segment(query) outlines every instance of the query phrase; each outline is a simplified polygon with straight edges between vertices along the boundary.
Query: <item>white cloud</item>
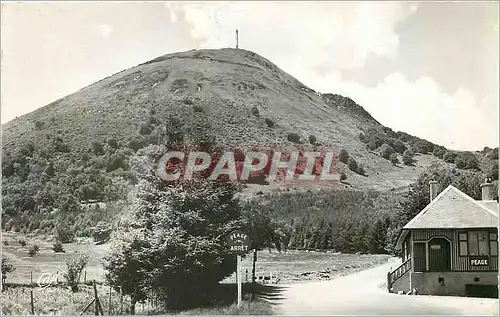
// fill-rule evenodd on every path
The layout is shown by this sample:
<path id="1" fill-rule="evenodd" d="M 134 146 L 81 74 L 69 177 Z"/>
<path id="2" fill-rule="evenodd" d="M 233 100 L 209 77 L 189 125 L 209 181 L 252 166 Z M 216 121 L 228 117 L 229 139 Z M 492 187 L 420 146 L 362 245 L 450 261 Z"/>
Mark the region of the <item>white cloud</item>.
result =
<path id="1" fill-rule="evenodd" d="M 316 2 L 310 3 L 250 2 L 232 3 L 222 2 L 188 3 L 172 2 L 167 5 L 173 22 L 182 18 L 189 24 L 192 37 L 200 41 L 200 48 L 235 47 L 235 29 L 239 29 L 240 47 L 261 54 L 310 87 L 323 93 L 330 92 L 349 96 L 368 111 L 384 125 L 422 137 L 451 148 L 460 149 L 476 149 L 478 134 L 485 137 L 478 143 L 492 145 L 498 143 L 498 114 L 487 113 L 487 107 L 482 107 L 469 90 L 462 88 L 451 94 L 445 94 L 433 78 L 423 76 L 415 81 L 410 81 L 401 73 L 392 73 L 374 87 L 363 86 L 357 82 L 343 80 L 341 71 L 363 67 L 370 55 L 392 59 L 397 57 L 400 40 L 395 30 L 398 23 L 403 21 L 418 9 L 418 3 L 387 2 L 383 3 L 370 2 L 346 3 L 338 2 L 328 3 Z"/>
<path id="2" fill-rule="evenodd" d="M 107 24 L 101 24 L 97 26 L 98 33 L 103 37 L 106 38 L 110 36 L 113 31 L 113 27 L 111 25 Z"/>

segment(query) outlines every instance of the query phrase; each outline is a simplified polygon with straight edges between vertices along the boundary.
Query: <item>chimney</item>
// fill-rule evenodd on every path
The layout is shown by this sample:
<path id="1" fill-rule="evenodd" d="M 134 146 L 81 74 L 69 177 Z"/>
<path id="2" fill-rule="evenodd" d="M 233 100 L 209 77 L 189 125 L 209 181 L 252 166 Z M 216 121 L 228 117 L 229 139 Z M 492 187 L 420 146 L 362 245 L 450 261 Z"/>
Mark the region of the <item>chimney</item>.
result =
<path id="1" fill-rule="evenodd" d="M 431 202 L 436 198 L 437 194 L 438 186 L 438 182 L 434 180 L 433 180 L 429 182 L 430 196 L 430 200 Z"/>
<path id="2" fill-rule="evenodd" d="M 493 200 L 492 189 L 493 191 L 493 183 L 490 182 L 487 178 L 483 184 L 481 184 L 482 198 L 483 201 L 492 200 Z"/>

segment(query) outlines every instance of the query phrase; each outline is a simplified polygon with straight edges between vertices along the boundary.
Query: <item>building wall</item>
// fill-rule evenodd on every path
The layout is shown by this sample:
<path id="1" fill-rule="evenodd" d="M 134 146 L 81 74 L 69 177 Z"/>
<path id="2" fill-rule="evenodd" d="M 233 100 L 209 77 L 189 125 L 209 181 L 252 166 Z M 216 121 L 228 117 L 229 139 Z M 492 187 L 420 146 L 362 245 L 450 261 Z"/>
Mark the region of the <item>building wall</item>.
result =
<path id="1" fill-rule="evenodd" d="M 413 288 L 417 289 L 418 295 L 443 295 L 466 296 L 466 284 L 487 285 L 498 285 L 498 277 L 496 272 L 411 272 L 411 283 Z M 444 278 L 444 285 L 440 285 L 439 278 Z M 474 278 L 479 278 L 479 281 L 475 282 Z"/>
<path id="2" fill-rule="evenodd" d="M 412 234 L 413 242 L 424 242 L 434 237 L 445 237 L 451 240 L 451 263 L 452 271 L 498 271 L 498 256 L 490 256 L 489 265 L 487 266 L 470 266 L 469 256 L 459 256 L 459 233 L 464 231 L 463 230 L 443 229 L 422 229 L 418 230 L 412 230 Z M 491 233 L 496 233 L 497 229 L 489 229 Z"/>
<path id="3" fill-rule="evenodd" d="M 400 291 L 404 291 L 402 292 L 406 294 L 409 290 L 410 292 L 410 272 L 412 271 L 410 271 L 408 272 L 402 276 L 392 284 L 391 292 L 393 293 L 397 293 Z"/>

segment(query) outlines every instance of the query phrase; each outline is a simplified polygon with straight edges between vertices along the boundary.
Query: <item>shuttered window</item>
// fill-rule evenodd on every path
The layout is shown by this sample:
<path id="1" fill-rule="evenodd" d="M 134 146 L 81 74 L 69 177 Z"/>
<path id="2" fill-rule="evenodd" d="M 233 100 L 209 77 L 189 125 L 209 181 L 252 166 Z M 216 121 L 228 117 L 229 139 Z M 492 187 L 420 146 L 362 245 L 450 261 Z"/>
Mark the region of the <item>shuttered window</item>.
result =
<path id="1" fill-rule="evenodd" d="M 467 256 L 468 254 L 468 246 L 467 237 L 467 233 L 459 233 L 459 255 L 462 256 Z"/>
<path id="2" fill-rule="evenodd" d="M 468 233 L 468 255 L 489 255 L 490 242 L 489 237 L 489 233 L 486 231 L 473 231 Z"/>
<path id="3" fill-rule="evenodd" d="M 497 234 L 493 233 L 490 233 L 490 237 L 489 238 L 490 242 L 489 243 L 490 251 L 490 255 L 498 256 L 498 240 Z"/>

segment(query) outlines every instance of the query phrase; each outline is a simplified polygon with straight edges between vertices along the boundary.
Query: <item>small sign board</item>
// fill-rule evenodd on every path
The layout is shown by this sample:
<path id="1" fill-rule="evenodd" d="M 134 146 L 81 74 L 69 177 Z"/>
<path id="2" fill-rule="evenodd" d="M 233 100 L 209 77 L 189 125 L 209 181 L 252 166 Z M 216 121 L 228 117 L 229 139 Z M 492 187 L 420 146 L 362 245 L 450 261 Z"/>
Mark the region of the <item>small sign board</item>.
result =
<path id="1" fill-rule="evenodd" d="M 235 251 L 239 254 L 243 254 L 249 251 L 250 247 L 250 239 L 248 234 L 240 230 L 236 230 L 230 233 L 227 239 L 227 242 L 231 251 Z"/>
<path id="2" fill-rule="evenodd" d="M 430 246 L 431 250 L 439 250 L 441 249 L 441 245 L 437 244 L 436 245 L 432 245 Z"/>
<path id="3" fill-rule="evenodd" d="M 469 262 L 471 266 L 488 266 L 489 264 L 489 260 L 488 256 L 470 256 L 469 258 Z"/>

